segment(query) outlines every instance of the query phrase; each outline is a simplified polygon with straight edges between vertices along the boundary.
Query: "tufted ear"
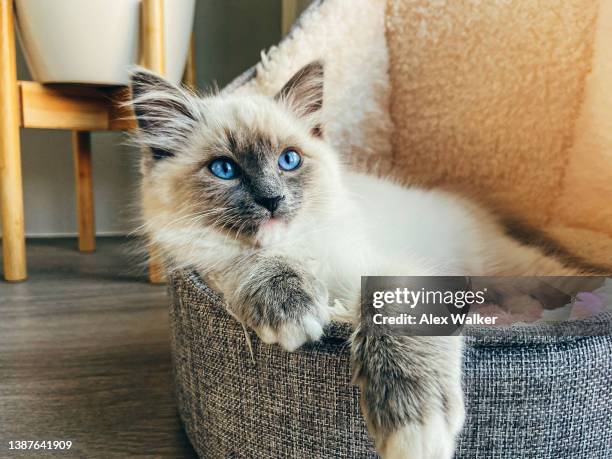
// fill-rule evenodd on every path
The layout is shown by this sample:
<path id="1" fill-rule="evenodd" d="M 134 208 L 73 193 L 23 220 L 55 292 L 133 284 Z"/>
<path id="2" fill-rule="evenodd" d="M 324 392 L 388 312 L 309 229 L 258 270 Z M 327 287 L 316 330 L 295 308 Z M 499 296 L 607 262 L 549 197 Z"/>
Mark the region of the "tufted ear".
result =
<path id="1" fill-rule="evenodd" d="M 324 64 L 320 61 L 314 61 L 300 69 L 283 87 L 274 98 L 280 102 L 287 104 L 300 117 L 316 115 L 322 107 L 323 103 L 324 75 Z M 313 128 L 313 134 L 317 136 L 321 136 L 321 128 L 318 121 Z"/>
<path id="2" fill-rule="evenodd" d="M 139 129 L 138 141 L 142 146 L 150 148 L 154 159 L 158 160 L 175 155 L 180 146 L 184 144 L 199 118 L 199 111 L 194 102 L 196 98 L 185 90 L 174 85 L 155 73 L 137 67 L 130 75 L 131 104 L 133 108 Z"/>

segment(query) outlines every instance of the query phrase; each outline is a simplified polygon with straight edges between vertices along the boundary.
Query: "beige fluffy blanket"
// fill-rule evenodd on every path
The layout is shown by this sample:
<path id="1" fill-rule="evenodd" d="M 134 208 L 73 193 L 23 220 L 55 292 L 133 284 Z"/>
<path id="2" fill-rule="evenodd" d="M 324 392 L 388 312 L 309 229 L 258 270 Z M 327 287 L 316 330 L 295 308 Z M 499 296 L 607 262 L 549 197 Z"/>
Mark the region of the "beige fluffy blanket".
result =
<path id="1" fill-rule="evenodd" d="M 325 114 L 327 120 L 326 135 L 350 162 L 421 185 L 450 187 L 472 196 L 504 214 L 517 217 L 546 234 L 571 253 L 591 263 L 612 267 L 612 0 L 333 0 L 316 1 L 302 16 L 287 39 L 263 56 L 253 76 L 239 91 L 257 90 L 273 94 L 301 66 L 318 57 L 326 61 Z"/>

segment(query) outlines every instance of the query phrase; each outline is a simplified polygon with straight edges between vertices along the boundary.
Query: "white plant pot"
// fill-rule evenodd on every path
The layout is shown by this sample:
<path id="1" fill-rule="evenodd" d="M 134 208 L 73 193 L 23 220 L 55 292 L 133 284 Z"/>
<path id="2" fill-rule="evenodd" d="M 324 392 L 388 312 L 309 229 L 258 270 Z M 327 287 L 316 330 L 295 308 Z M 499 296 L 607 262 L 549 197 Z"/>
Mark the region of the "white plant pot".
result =
<path id="1" fill-rule="evenodd" d="M 122 85 L 127 83 L 127 68 L 138 63 L 140 11 L 140 0 L 16 0 L 17 29 L 19 37 L 32 77 L 41 83 L 79 83 L 109 85 Z M 195 10 L 195 0 L 164 0 L 166 72 L 168 78 L 176 84 L 180 81 L 187 57 Z"/>

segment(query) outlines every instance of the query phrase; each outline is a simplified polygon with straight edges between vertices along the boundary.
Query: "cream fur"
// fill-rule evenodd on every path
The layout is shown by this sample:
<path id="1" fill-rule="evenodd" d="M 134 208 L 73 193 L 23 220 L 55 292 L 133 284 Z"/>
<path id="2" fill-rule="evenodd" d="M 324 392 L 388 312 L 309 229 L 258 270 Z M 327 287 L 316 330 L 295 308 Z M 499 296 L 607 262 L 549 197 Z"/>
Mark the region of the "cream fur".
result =
<path id="1" fill-rule="evenodd" d="M 523 246 L 508 238 L 492 216 L 473 203 L 447 192 L 404 187 L 391 181 L 347 171 L 336 152 L 326 142 L 307 136 L 308 125 L 265 96 L 227 95 L 188 103 L 197 107 L 196 113 L 205 113 L 206 123 L 219 129 L 198 129 L 176 157 L 153 166 L 146 160 L 142 185 L 144 229 L 149 241 L 160 248 L 174 268 L 195 267 L 213 282 L 221 292 L 233 292 L 240 284 L 240 279 L 228 278 L 226 269 L 259 252 L 285 255 L 301 261 L 329 290 L 329 307 L 341 305 L 350 309 L 349 315 L 343 308 L 329 313 L 337 319 L 356 321 L 360 279 L 361 275 L 430 275 L 559 274 L 572 272 L 534 249 Z M 263 226 L 251 242 L 205 226 L 197 214 L 198 202 L 193 201 L 189 179 L 209 145 L 218 143 L 217 136 L 229 122 L 236 122 L 236 113 L 245 125 L 257 125 L 262 132 L 278 131 L 298 137 L 317 165 L 316 194 L 325 198 L 309 201 L 292 221 Z"/>

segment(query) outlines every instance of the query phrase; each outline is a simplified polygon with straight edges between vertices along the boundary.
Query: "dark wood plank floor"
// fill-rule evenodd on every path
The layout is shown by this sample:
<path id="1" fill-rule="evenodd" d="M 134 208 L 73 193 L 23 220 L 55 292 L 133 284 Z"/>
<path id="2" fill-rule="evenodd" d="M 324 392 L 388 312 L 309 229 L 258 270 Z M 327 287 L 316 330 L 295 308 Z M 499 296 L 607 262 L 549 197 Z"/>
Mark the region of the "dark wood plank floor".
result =
<path id="1" fill-rule="evenodd" d="M 174 398 L 170 358 L 166 291 L 164 286 L 150 286 L 128 253 L 126 240 L 114 238 L 99 239 L 96 254 L 78 254 L 74 240 L 28 240 L 29 281 L 17 284 L 0 283 L 0 457 L 125 458 L 196 458 L 180 425 Z M 63 440 L 73 441 L 72 450 L 61 453 L 21 453 L 7 450 L 9 440 Z"/>

